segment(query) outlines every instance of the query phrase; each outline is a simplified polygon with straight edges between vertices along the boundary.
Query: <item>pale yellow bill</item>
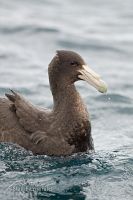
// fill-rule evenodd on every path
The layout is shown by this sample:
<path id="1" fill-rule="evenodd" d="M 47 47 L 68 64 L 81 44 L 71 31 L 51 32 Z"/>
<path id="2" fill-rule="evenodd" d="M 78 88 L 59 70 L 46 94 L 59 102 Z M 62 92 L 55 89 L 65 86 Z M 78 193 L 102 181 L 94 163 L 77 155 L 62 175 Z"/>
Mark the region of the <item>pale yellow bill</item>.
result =
<path id="1" fill-rule="evenodd" d="M 79 70 L 80 74 L 81 75 L 78 75 L 79 78 L 86 81 L 91 85 L 96 88 L 99 92 L 104 93 L 108 92 L 107 91 L 107 86 L 105 82 L 100 78 L 99 74 L 96 73 L 90 68 L 86 65 L 82 65 L 82 69 Z"/>

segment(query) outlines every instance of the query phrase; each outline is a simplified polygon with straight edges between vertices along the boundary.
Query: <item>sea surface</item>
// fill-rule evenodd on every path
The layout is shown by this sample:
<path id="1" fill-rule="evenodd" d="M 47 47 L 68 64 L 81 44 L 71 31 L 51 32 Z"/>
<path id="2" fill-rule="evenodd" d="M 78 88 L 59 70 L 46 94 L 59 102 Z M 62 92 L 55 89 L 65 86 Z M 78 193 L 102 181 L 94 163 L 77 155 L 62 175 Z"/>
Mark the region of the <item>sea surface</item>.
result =
<path id="1" fill-rule="evenodd" d="M 0 199 L 3 200 L 57 200 L 133 200 L 133 1 L 131 0 L 70 0 L 65 1 L 61 0 L 0 0 L 0 96 L 2 96 L 11 89 L 18 91 L 35 104 L 46 107 L 52 108 L 52 96 L 49 87 L 47 68 L 50 61 L 55 54 L 56 50 L 65 49 L 73 50 L 81 54 L 91 68 L 100 74 L 104 80 L 108 85 L 108 94 L 101 94 L 84 82 L 77 83 L 77 88 L 85 102 L 91 115 L 92 131 L 95 147 L 95 153 L 90 155 L 86 153 L 78 154 L 64 158 L 49 157 L 45 155 L 41 156 L 35 156 L 25 150 L 14 145 L 4 144 L 0 144 Z"/>

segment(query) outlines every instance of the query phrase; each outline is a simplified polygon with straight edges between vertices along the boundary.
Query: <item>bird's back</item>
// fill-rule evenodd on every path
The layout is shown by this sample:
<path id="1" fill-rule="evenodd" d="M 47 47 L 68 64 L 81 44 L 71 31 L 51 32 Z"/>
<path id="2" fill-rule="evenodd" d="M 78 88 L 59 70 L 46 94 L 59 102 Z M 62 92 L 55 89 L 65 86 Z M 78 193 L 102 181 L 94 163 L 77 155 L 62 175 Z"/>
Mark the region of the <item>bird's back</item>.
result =
<path id="1" fill-rule="evenodd" d="M 45 132 L 48 128 L 49 124 L 47 119 L 49 119 L 47 116 L 48 111 L 45 111 L 47 110 L 36 107 L 23 98 L 22 96 L 14 92 L 12 96 L 12 94 L 7 94 L 5 95 L 9 98 L 8 99 L 4 98 L 0 98 L 0 142 L 9 142 L 17 144 L 27 149 L 28 150 L 34 151 L 34 153 L 36 153 L 38 146 L 34 142 L 33 136 L 38 136 L 38 137 L 43 134 L 45 137 Z M 42 151 L 40 148 L 40 152 Z"/>

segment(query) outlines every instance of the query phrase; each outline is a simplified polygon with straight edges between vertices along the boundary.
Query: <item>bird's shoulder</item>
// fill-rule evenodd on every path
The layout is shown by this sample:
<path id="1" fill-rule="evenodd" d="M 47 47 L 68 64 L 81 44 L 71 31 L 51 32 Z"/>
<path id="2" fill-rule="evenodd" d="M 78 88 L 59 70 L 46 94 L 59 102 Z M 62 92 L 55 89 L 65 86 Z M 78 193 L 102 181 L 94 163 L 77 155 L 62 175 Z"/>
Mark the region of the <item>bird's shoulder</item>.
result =
<path id="1" fill-rule="evenodd" d="M 34 105 L 26 99 L 21 95 L 13 91 L 12 90 L 12 94 L 6 94 L 6 95 L 10 101 L 10 110 L 15 114 L 18 121 L 23 128 L 27 131 L 31 133 L 35 132 L 36 131 L 46 129 L 49 123 L 49 119 L 51 114 L 51 111 L 47 109 L 39 107 Z"/>

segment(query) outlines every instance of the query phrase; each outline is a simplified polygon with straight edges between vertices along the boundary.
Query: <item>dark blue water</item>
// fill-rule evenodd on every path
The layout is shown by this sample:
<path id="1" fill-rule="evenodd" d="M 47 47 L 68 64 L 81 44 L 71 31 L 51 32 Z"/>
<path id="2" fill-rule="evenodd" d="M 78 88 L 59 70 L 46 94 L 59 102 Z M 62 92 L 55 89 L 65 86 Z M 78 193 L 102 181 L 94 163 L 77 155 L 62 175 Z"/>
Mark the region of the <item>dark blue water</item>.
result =
<path id="1" fill-rule="evenodd" d="M 47 71 L 47 67 L 51 59 L 54 55 L 57 49 L 67 49 L 74 50 L 81 54 L 89 65 L 97 72 L 101 75 L 108 85 L 108 95 L 101 95 L 85 82 L 78 82 L 77 87 L 87 105 L 91 115 L 92 129 L 96 153 L 91 155 L 85 154 L 74 155 L 66 158 L 56 158 L 45 156 L 35 156 L 21 148 L 7 144 L 0 144 L 0 199 L 5 200 L 34 200 L 50 199 L 73 200 L 129 200 L 133 199 L 133 55 L 133 0 L 128 0 L 124 1 L 118 0 L 86 0 L 82 1 L 76 0 L 28 0 L 24 1 L 20 0 L 0 0 L 0 95 L 2 96 L 11 88 L 18 91 L 35 104 L 51 108 L 52 104 L 52 97 L 50 92 Z"/>

